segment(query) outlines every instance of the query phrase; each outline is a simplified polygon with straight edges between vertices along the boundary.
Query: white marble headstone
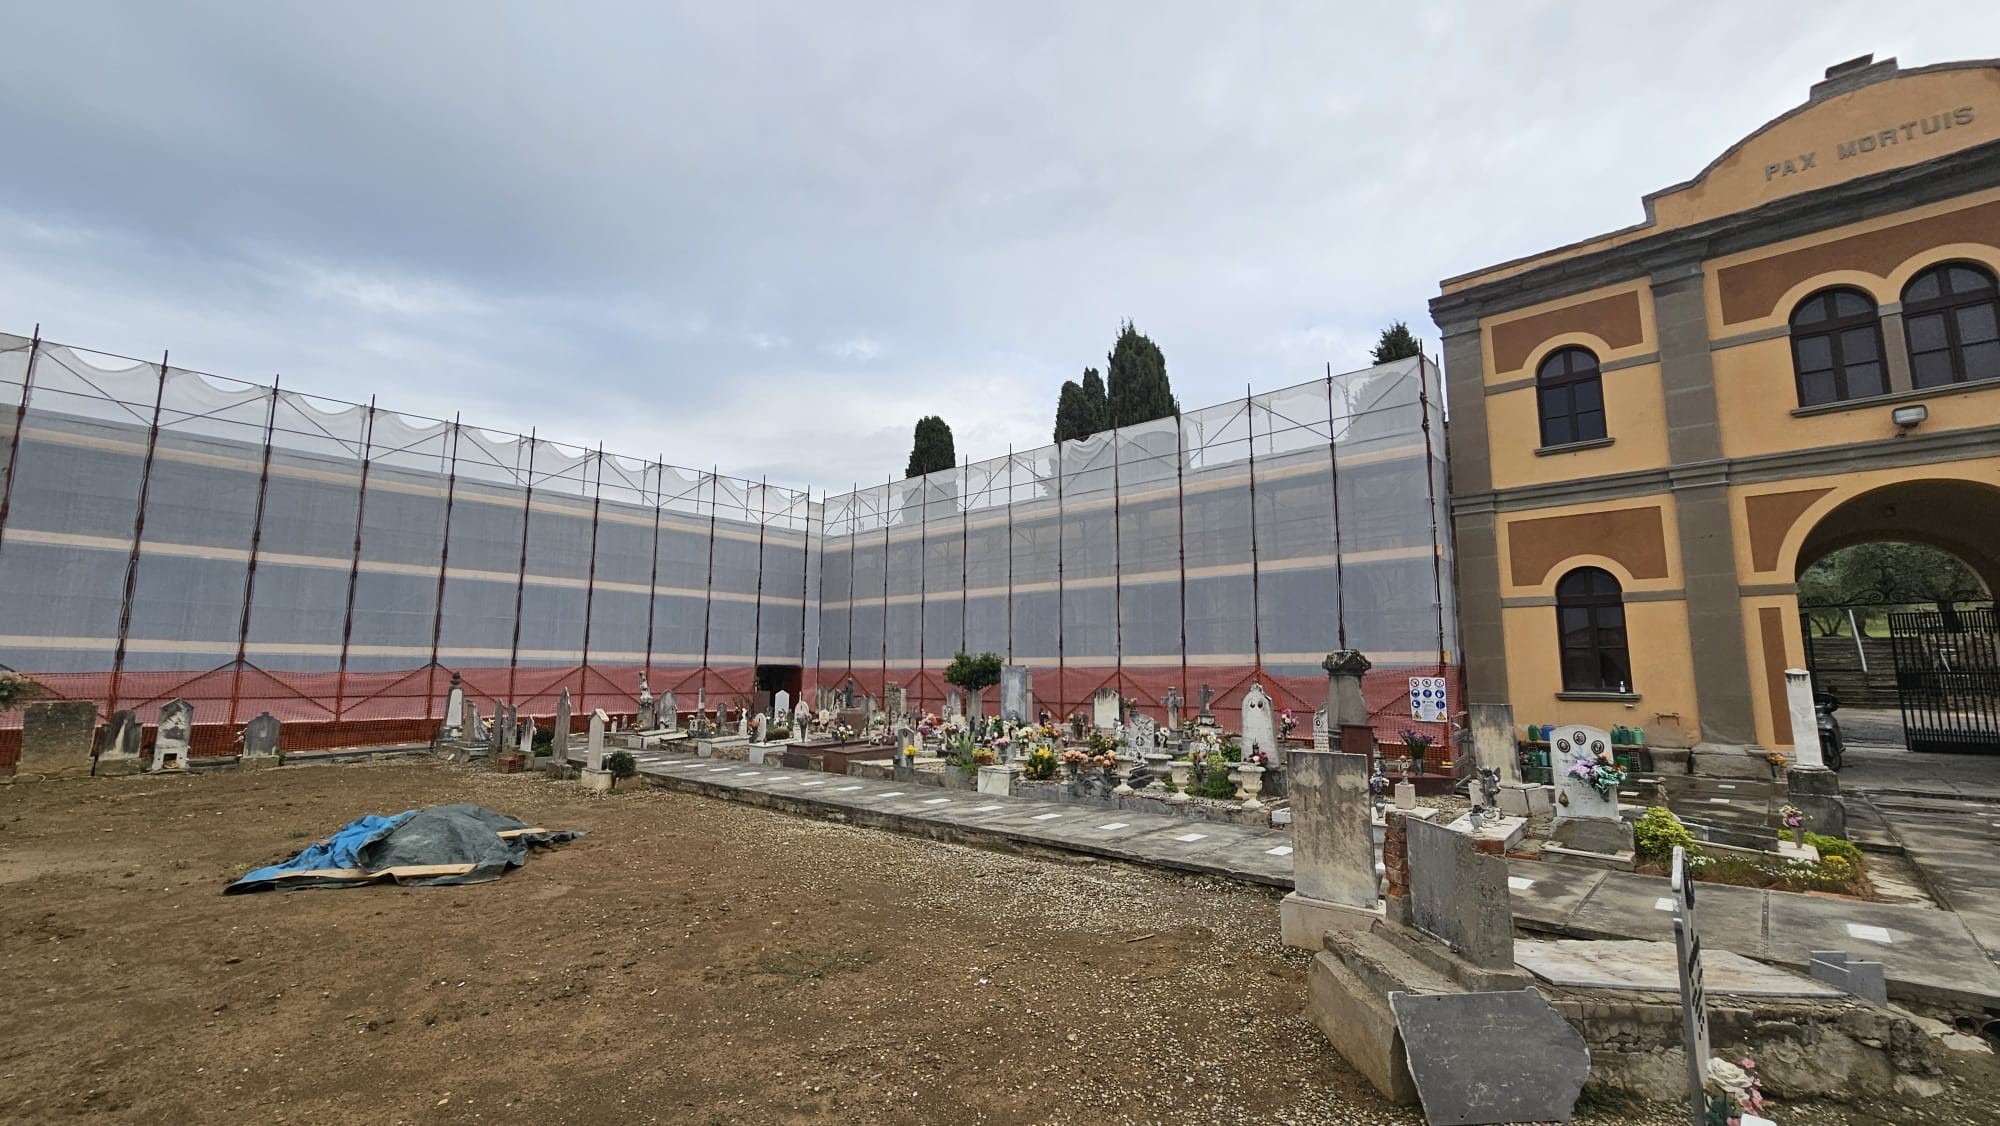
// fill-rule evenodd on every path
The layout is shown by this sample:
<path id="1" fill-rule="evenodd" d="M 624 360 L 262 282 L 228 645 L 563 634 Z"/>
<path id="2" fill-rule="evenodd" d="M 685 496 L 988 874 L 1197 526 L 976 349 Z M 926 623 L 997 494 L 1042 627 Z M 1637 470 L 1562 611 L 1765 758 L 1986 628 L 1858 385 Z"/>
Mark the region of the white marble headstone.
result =
<path id="1" fill-rule="evenodd" d="M 1282 751 L 1277 742 L 1275 719 L 1271 701 L 1260 683 L 1253 683 L 1243 700 L 1241 707 L 1241 745 L 1243 757 L 1247 762 L 1253 754 L 1264 753 L 1273 764 L 1283 762 Z"/>
<path id="2" fill-rule="evenodd" d="M 1577 762 L 1598 762 L 1600 754 L 1612 753 L 1613 743 L 1605 730 L 1579 725 L 1566 725 L 1553 730 L 1550 763 L 1558 794 L 1554 818 L 1558 822 L 1574 819 L 1594 819 L 1615 821 L 1619 819 L 1617 791 L 1614 786 L 1607 795 L 1600 794 L 1596 787 L 1571 772 Z"/>
<path id="3" fill-rule="evenodd" d="M 606 732 L 609 721 L 607 713 L 601 708 L 593 709 L 589 722 L 586 752 L 586 768 L 595 771 L 603 769 Z"/>

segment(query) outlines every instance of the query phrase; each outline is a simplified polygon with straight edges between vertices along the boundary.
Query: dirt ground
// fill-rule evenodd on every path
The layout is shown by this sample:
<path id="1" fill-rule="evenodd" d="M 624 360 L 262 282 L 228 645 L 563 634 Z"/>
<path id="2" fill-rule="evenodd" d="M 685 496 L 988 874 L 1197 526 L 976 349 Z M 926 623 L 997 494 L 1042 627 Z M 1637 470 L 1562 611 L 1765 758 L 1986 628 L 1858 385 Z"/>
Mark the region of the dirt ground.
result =
<path id="1" fill-rule="evenodd" d="M 0 787 L 0 932 L 10 971 L 0 999 L 0 1118 L 10 1122 L 508 1123 L 681 1122 L 1057 1123 L 1154 1122 L 1421 1123 L 1420 1114 L 1384 1106 L 1302 1017 L 1306 957 L 1278 945 L 1274 893 L 1072 858 L 1007 856 L 644 789 L 593 799 L 573 784 L 404 762 Z M 223 898 L 220 888 L 244 870 L 282 857 L 358 815 L 468 799 L 545 826 L 589 832 L 497 882 L 465 887 L 316 890 Z M 1686 1121 L 1669 1108 L 1581 1117 L 1599 1123 Z M 1972 1121 L 1949 1102 L 1907 1121 Z M 1784 1122 L 1841 1123 L 1846 1116 L 1820 1108 Z"/>

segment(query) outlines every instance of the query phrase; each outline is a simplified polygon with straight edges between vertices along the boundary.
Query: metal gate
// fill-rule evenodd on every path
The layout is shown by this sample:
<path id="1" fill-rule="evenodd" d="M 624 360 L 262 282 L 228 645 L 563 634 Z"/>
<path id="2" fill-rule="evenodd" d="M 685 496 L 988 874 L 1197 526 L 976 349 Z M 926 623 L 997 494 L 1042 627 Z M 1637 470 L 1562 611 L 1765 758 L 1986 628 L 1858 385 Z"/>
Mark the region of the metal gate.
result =
<path id="1" fill-rule="evenodd" d="M 1899 611 L 1888 614 L 1907 745 L 1911 751 L 2000 754 L 2000 642 L 1996 642 L 1996 611 L 1990 607 L 1982 609 Z"/>

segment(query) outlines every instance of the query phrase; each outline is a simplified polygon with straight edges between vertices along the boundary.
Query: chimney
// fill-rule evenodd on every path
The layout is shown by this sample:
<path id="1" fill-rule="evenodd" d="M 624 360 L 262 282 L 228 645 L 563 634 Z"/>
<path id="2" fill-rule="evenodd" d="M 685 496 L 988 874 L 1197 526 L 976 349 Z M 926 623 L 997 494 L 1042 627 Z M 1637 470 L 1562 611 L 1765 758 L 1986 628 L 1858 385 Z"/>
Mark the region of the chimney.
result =
<path id="1" fill-rule="evenodd" d="M 1894 56 L 1876 63 L 1871 52 L 1833 65 L 1826 68 L 1823 81 L 1811 87 L 1809 101 L 1815 102 L 1895 76 L 1900 71 Z"/>

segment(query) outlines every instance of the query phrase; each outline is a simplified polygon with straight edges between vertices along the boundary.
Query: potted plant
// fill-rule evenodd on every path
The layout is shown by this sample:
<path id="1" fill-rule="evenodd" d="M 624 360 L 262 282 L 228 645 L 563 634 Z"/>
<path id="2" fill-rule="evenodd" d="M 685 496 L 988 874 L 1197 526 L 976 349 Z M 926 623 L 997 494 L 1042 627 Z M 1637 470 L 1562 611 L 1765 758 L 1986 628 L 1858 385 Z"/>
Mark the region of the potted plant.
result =
<path id="1" fill-rule="evenodd" d="M 1414 765 L 1414 773 L 1421 774 L 1425 756 L 1429 747 L 1436 741 L 1432 736 L 1419 732 L 1414 729 L 1406 728 L 1399 733 L 1399 737 L 1404 747 L 1407 756 Z"/>
<path id="2" fill-rule="evenodd" d="M 1787 757 L 1781 752 L 1773 750 L 1767 754 L 1767 761 L 1769 765 L 1772 778 L 1776 779 L 1781 777 L 1788 763 Z"/>
<path id="3" fill-rule="evenodd" d="M 1804 814 L 1800 808 L 1788 803 L 1781 807 L 1779 813 L 1784 826 L 1791 831 L 1794 845 L 1801 847 L 1805 844 Z"/>
<path id="4" fill-rule="evenodd" d="M 1040 744 L 1029 751 L 1023 761 L 1023 775 L 1026 780 L 1041 781 L 1048 780 L 1054 776 L 1058 763 L 1058 756 L 1048 744 Z"/>
<path id="5" fill-rule="evenodd" d="M 612 777 L 612 787 L 615 791 L 618 781 L 635 777 L 637 773 L 636 758 L 628 751 L 620 749 L 611 754 L 604 762 Z"/>

